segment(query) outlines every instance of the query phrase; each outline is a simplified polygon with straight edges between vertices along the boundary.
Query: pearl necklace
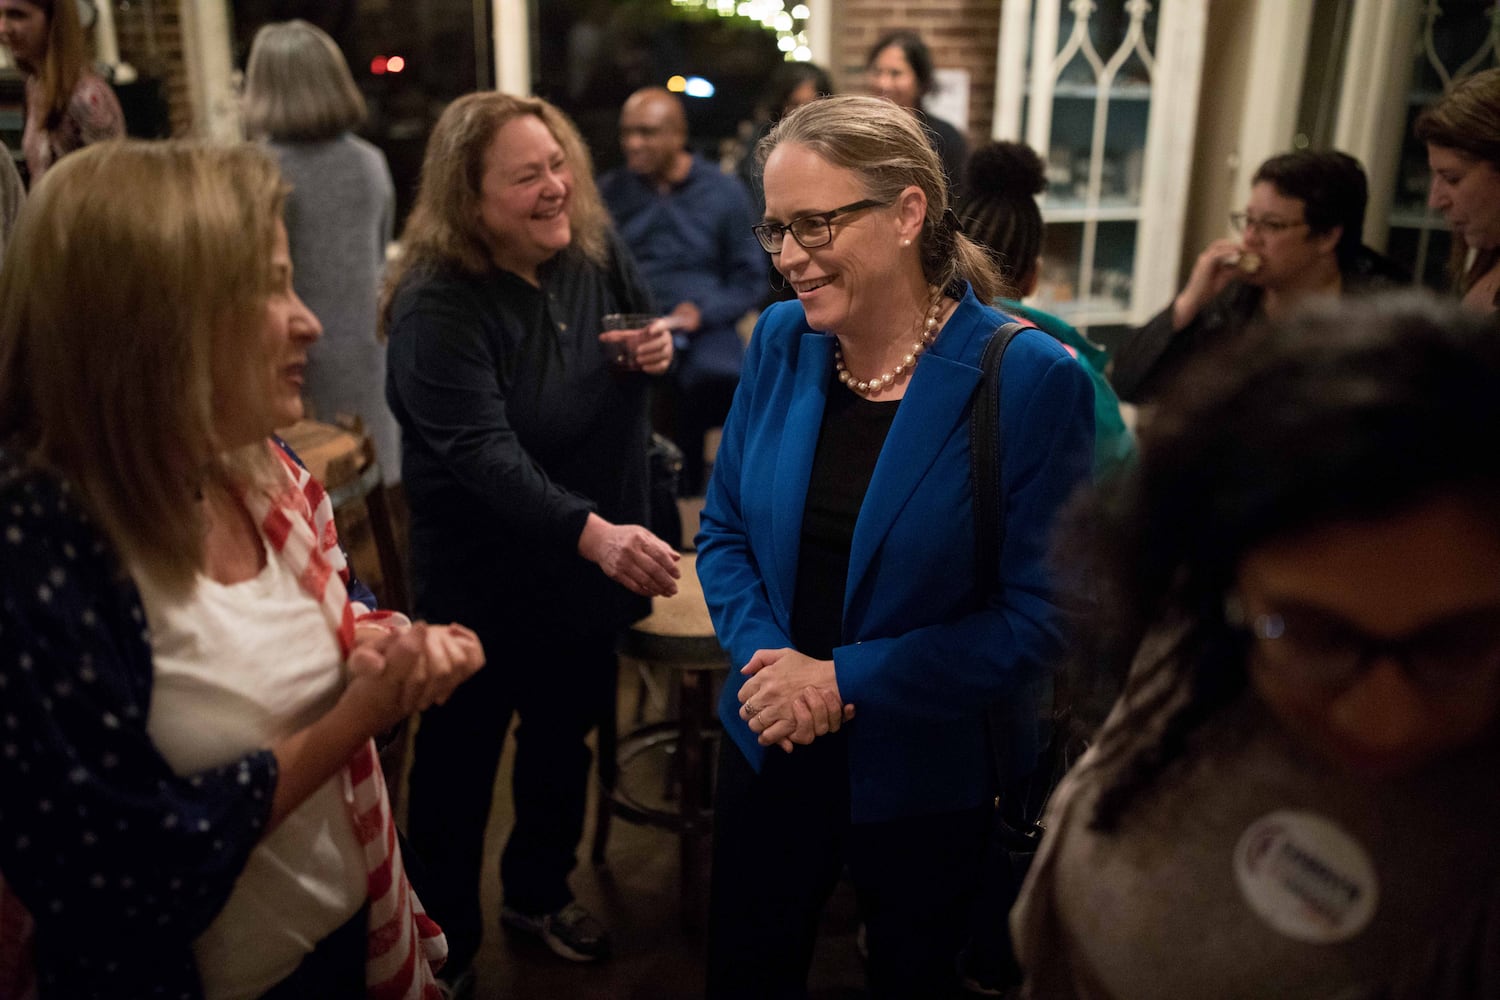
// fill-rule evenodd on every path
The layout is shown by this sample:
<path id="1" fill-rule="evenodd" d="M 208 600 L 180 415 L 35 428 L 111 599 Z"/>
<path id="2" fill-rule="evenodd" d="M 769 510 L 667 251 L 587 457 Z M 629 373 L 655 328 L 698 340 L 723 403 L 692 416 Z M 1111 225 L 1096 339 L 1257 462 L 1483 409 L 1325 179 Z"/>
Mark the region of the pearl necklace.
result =
<path id="1" fill-rule="evenodd" d="M 894 369 L 866 381 L 857 379 L 850 373 L 845 364 L 841 347 L 835 347 L 834 361 L 838 380 L 847 387 L 863 396 L 869 397 L 893 385 L 912 370 L 921 356 L 935 339 L 938 314 L 941 310 L 942 298 L 940 289 L 934 289 L 932 303 L 925 317 L 925 325 L 921 328 L 918 338 L 912 342 L 910 351 Z"/>

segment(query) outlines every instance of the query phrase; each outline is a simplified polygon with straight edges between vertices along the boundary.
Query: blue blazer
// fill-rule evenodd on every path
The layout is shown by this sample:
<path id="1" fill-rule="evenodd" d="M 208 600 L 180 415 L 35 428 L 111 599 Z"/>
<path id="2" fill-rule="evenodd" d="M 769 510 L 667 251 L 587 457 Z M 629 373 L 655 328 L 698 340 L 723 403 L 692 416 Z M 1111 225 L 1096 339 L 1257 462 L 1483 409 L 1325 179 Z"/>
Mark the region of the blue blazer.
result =
<path id="1" fill-rule="evenodd" d="M 969 410 L 980 377 L 979 358 L 992 330 L 1008 317 L 980 303 L 970 290 L 917 366 L 881 452 L 854 530 L 844 599 L 843 642 L 833 653 L 839 691 L 858 713 L 847 727 L 852 821 L 870 822 L 974 807 L 994 794 L 984 720 L 985 706 L 1006 702 L 1014 706 L 1009 757 L 1018 773 L 1032 768 L 1038 748 L 1037 689 L 1058 663 L 1063 641 L 1058 585 L 1046 562 L 1051 532 L 1059 508 L 1090 475 L 1093 442 L 1092 387 L 1080 364 L 1044 333 L 1023 330 L 1010 345 L 1001 370 L 1002 484 L 1007 506 L 999 578 L 982 608 L 976 604 Z M 719 639 L 733 663 L 718 709 L 726 732 L 758 771 L 767 752 L 738 715 L 739 668 L 759 649 L 788 647 L 805 499 L 833 367 L 834 337 L 810 329 L 799 303 L 771 305 L 759 319 L 720 444 L 696 542 L 697 567 Z"/>

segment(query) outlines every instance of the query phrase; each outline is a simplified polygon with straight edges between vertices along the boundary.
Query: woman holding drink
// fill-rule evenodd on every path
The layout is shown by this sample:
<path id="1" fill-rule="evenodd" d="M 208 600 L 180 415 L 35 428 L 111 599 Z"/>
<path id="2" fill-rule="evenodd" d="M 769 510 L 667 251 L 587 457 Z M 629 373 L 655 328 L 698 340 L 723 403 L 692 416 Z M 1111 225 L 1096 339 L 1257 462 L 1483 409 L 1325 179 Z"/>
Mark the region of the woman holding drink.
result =
<path id="1" fill-rule="evenodd" d="M 481 937 L 479 886 L 482 846 L 501 749 L 512 713 L 521 715 L 514 784 L 516 823 L 501 858 L 504 924 L 540 936 L 560 956 L 582 962 L 607 954 L 605 930 L 573 900 L 567 881 L 582 830 L 590 755 L 584 736 L 613 705 L 616 630 L 648 612 L 650 597 L 676 592 L 677 550 L 641 526 L 647 511 L 648 378 L 668 370 L 674 349 L 665 320 L 640 329 L 600 332 L 605 314 L 640 311 L 649 300 L 627 252 L 612 233 L 592 177 L 589 154 L 569 119 L 545 101 L 485 91 L 460 98 L 444 111 L 430 138 L 416 203 L 403 235 L 404 253 L 388 282 L 383 312 L 389 337 L 388 398 L 402 429 L 403 475 L 410 501 L 415 605 L 422 613 L 472 623 L 492 654 L 492 670 L 463 697 L 424 715 L 416 740 L 410 799 L 410 839 L 429 869 L 423 897 L 450 937 L 450 980 L 460 989 Z"/>

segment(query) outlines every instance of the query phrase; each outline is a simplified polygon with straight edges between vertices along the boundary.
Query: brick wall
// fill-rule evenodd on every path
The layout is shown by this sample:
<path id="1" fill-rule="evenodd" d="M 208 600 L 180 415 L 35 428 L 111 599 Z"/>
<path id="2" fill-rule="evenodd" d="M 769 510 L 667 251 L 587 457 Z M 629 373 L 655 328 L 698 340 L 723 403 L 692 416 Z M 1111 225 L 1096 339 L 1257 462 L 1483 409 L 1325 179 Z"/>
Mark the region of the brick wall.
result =
<path id="1" fill-rule="evenodd" d="M 908 28 L 918 31 L 933 53 L 935 65 L 940 68 L 960 68 L 968 70 L 971 80 L 968 130 L 971 143 L 988 139 L 994 112 L 995 63 L 997 58 L 1001 0 L 835 0 L 833 62 L 836 88 L 844 94 L 864 91 L 863 70 L 868 49 L 887 29 Z"/>
<path id="2" fill-rule="evenodd" d="M 115 19 L 121 58 L 134 66 L 141 75 L 157 77 L 164 81 L 164 95 L 168 105 L 173 136 L 181 136 L 193 133 L 193 111 L 183 52 L 183 28 L 178 4 L 169 0 L 157 0 L 153 3 L 118 4 L 116 8 Z"/>

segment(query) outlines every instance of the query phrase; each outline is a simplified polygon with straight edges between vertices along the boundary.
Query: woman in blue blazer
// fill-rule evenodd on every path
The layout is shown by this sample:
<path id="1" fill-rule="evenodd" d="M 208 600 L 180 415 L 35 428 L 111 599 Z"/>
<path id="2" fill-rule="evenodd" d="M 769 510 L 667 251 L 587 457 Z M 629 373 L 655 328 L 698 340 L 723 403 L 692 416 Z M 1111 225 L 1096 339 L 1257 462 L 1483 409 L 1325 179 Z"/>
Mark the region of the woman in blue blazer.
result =
<path id="1" fill-rule="evenodd" d="M 984 710 L 995 704 L 1013 707 L 1014 725 L 999 733 L 1017 769 L 1029 769 L 1037 748 L 1035 686 L 1048 675 L 1063 646 L 1059 589 L 1045 562 L 1052 522 L 1071 492 L 1089 476 L 1092 453 L 1092 391 L 1085 373 L 1049 336 L 1024 330 L 1006 352 L 1000 387 L 1004 539 L 996 580 L 977 585 L 969 422 L 983 348 L 1004 315 L 983 305 L 1004 289 L 988 256 L 956 229 L 940 164 L 913 120 L 886 101 L 849 96 L 814 102 L 785 117 L 763 142 L 767 213 L 756 234 L 799 297 L 762 314 L 724 432 L 698 535 L 698 568 L 720 640 L 736 665 L 719 704 L 726 735 L 718 769 L 708 995 L 768 998 L 803 996 L 820 909 L 847 864 L 867 929 L 872 996 L 937 996 L 951 987 L 995 792 Z"/>

